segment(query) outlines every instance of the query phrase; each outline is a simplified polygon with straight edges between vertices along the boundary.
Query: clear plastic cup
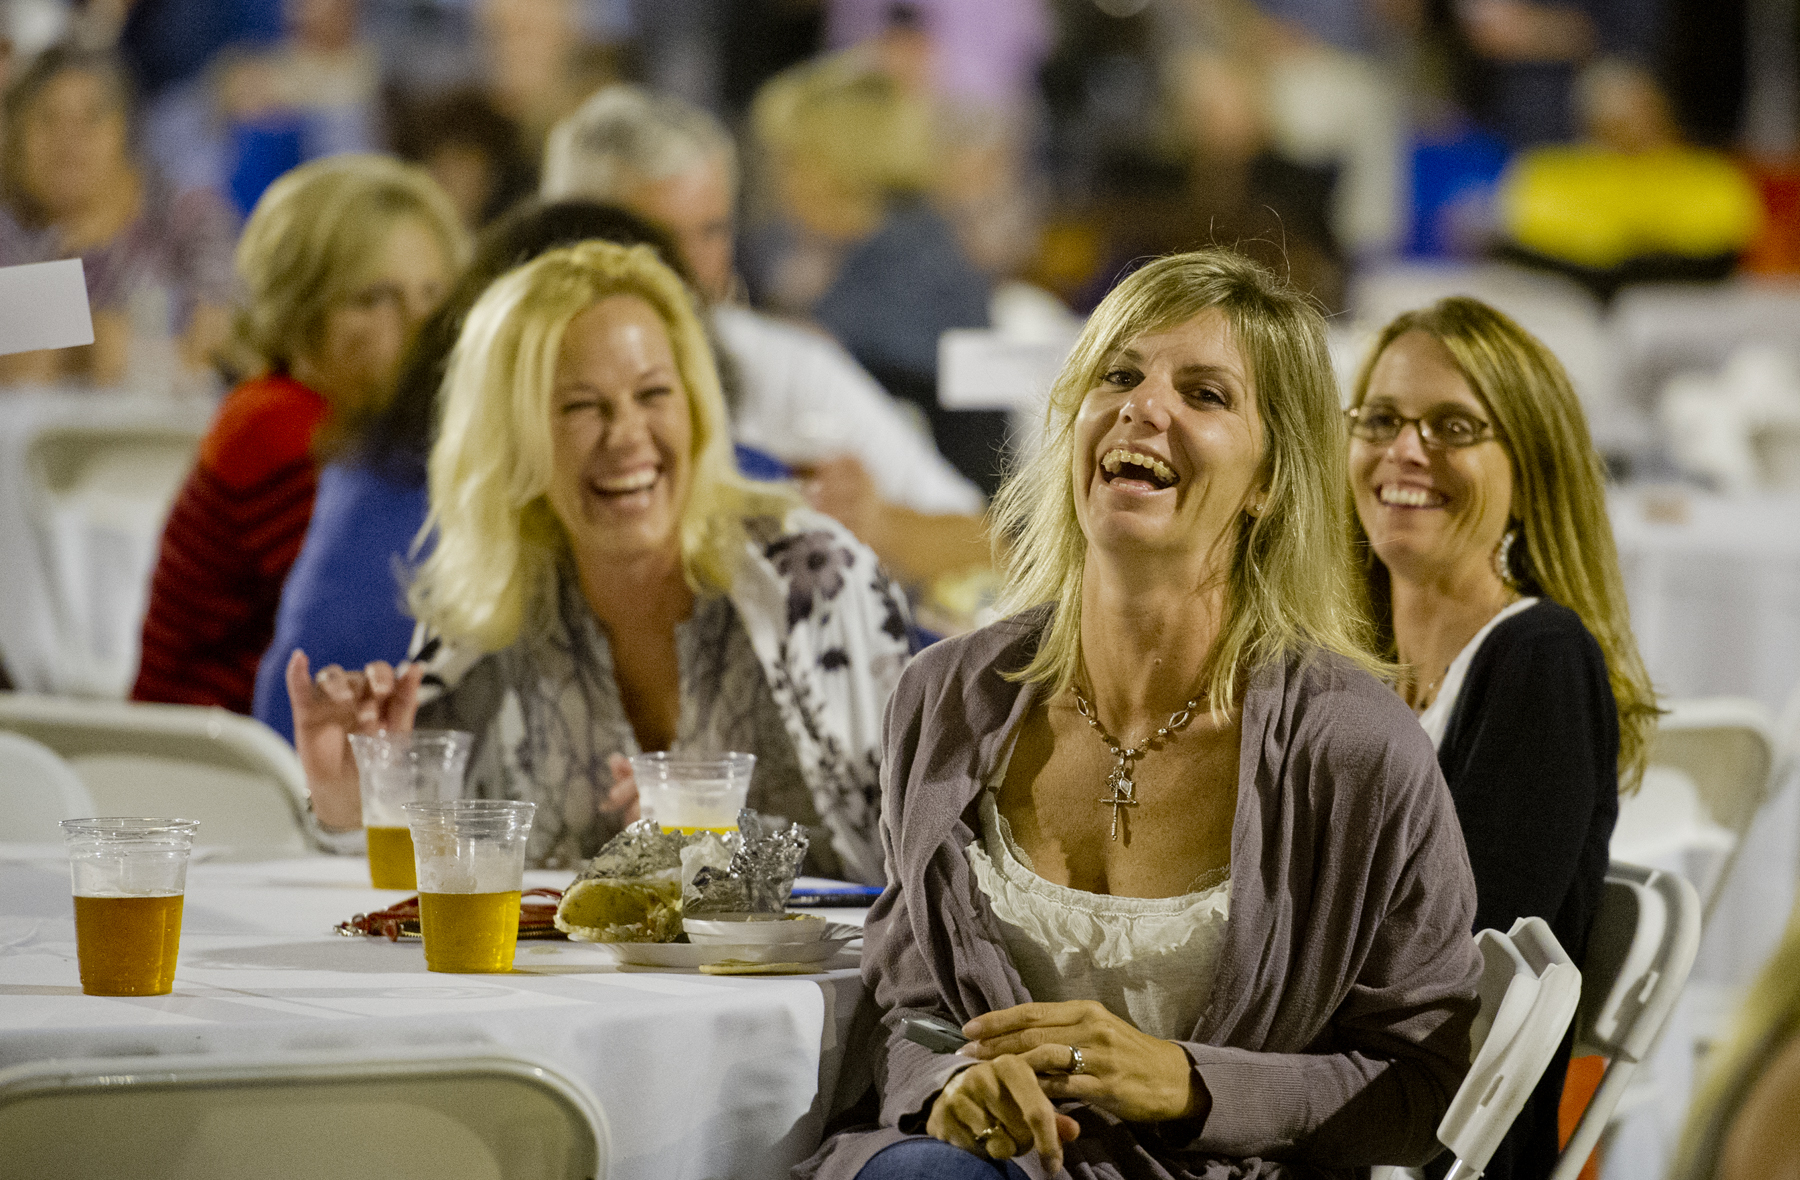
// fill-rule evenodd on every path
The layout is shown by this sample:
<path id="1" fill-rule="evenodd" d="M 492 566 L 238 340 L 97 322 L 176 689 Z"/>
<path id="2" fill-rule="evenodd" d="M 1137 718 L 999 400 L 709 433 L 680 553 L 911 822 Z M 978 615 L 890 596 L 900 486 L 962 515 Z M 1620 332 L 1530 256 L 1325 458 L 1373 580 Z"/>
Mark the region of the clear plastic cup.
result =
<path id="1" fill-rule="evenodd" d="M 641 813 L 664 829 L 690 833 L 703 830 L 730 831 L 738 828 L 738 813 L 744 808 L 755 762 L 755 755 L 735 752 L 708 759 L 661 752 L 631 756 L 630 760 L 639 792 Z"/>
<path id="2" fill-rule="evenodd" d="M 71 868 L 80 977 L 84 994 L 115 996 L 170 994 L 178 955 L 187 866 L 198 821 L 157 818 L 83 818 L 63 821 Z"/>
<path id="3" fill-rule="evenodd" d="M 352 734 L 349 739 L 358 770 L 372 886 L 377 888 L 417 890 L 414 854 L 405 803 L 439 801 L 460 798 L 473 737 L 467 732 L 418 730 L 404 733 Z"/>
<path id="4" fill-rule="evenodd" d="M 521 909 L 522 873 L 535 804 L 515 800 L 457 800 L 405 803 L 414 848 L 426 963 L 428 970 L 457 973 L 506 972 L 512 968 Z"/>

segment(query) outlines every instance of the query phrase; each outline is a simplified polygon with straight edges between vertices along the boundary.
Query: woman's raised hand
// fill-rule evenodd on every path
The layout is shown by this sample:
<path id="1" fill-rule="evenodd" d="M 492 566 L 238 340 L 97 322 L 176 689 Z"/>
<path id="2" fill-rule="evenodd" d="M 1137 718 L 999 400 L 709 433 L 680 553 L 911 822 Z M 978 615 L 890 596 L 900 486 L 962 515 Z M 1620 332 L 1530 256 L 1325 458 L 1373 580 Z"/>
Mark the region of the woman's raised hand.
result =
<path id="1" fill-rule="evenodd" d="M 350 733 L 403 732 L 412 730 L 423 672 L 422 664 L 402 663 L 397 670 L 382 660 L 369 664 L 360 672 L 351 672 L 333 664 L 312 675 L 305 652 L 296 649 L 288 663 L 285 677 L 294 719 L 294 739 L 318 819 L 326 829 L 349 830 L 361 825 L 358 773 L 347 740 Z"/>
<path id="2" fill-rule="evenodd" d="M 1007 1159 L 1034 1148 L 1040 1153 L 1046 1173 L 1054 1175 L 1062 1168 L 1062 1143 L 1074 1139 L 1080 1130 L 1074 1119 L 1056 1112 L 1033 1069 L 1021 1057 L 1008 1055 L 975 1065 L 956 1074 L 935 1099 L 925 1130 L 933 1137 L 991 1159 Z"/>
<path id="3" fill-rule="evenodd" d="M 612 780 L 612 785 L 607 795 L 598 808 L 603 815 L 616 816 L 621 827 L 639 820 L 641 814 L 639 794 L 633 769 L 628 757 L 618 752 L 608 757 L 608 767 Z"/>
<path id="4" fill-rule="evenodd" d="M 1210 1107 L 1210 1097 L 1193 1071 L 1189 1057 L 1179 1044 L 1147 1035 L 1097 1002 L 1084 1000 L 1053 1003 L 1031 1003 L 980 1015 L 962 1027 L 971 1040 L 957 1052 L 987 1062 L 1015 1059 L 1030 1069 L 1046 1100 L 1075 1100 L 1103 1109 L 1130 1122 L 1159 1122 L 1201 1114 Z M 1080 1073 L 1069 1072 L 1076 1063 L 1075 1049 L 1079 1049 Z"/>

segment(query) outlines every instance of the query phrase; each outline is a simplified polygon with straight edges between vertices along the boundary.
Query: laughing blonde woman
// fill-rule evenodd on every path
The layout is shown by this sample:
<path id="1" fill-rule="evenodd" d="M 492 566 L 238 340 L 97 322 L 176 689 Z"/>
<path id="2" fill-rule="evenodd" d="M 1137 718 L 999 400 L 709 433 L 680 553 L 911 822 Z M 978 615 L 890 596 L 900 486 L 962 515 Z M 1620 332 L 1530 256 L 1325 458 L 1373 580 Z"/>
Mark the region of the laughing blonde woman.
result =
<path id="1" fill-rule="evenodd" d="M 882 831 L 892 882 L 868 917 L 863 975 L 883 1016 L 873 1055 L 879 1113 L 873 1124 L 834 1136 L 806 1169 L 823 1180 L 1014 1176 L 1026 1156 L 1033 1176 L 1195 1178 L 1349 1175 L 1375 1164 L 1421 1164 L 1437 1151 L 1434 1129 L 1466 1069 L 1469 1025 L 1475 1010 L 1474 883 L 1430 744 L 1369 655 L 1342 488 L 1344 433 L 1318 313 L 1268 272 L 1226 251 L 1159 258 L 1128 277 L 1096 310 L 1052 391 L 1044 449 L 1005 487 L 997 506 L 1010 549 L 1011 619 L 926 649 L 903 677 L 889 712 Z M 927 1016 L 959 1026 L 970 1044 L 939 1055 L 906 1037 L 906 1021 Z"/>
<path id="2" fill-rule="evenodd" d="M 474 793 L 538 802 L 528 857 L 540 866 L 577 866 L 637 814 L 626 755 L 661 749 L 706 756 L 734 750 L 757 755 L 749 805 L 805 824 L 813 834 L 808 871 L 881 883 L 884 871 L 875 833 L 881 713 L 908 654 L 905 607 L 867 547 L 781 489 L 736 474 L 716 368 L 688 289 L 649 249 L 594 241 L 547 253 L 496 281 L 470 311 L 448 368 L 440 433 L 428 466 L 432 552 L 411 588 L 411 606 L 430 637 L 408 665 L 312 671 L 299 651 L 286 666 L 297 742 L 321 826 L 346 831 L 361 824 L 357 782 L 346 733 L 422 726 L 474 732 L 470 777 Z"/>

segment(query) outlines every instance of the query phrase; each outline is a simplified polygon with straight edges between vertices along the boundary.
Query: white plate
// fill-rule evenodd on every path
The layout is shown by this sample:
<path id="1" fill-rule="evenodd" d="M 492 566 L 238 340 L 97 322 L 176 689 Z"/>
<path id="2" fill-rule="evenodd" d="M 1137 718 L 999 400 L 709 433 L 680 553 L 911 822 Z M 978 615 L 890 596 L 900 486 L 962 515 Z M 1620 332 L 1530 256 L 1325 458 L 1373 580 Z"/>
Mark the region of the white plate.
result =
<path id="1" fill-rule="evenodd" d="M 734 960 L 752 963 L 824 963 L 861 935 L 861 930 L 834 924 L 826 931 L 826 937 L 803 944 L 711 944 L 679 943 L 593 943 L 609 950 L 621 963 L 639 966 L 693 969 L 705 964 Z"/>
<path id="2" fill-rule="evenodd" d="M 824 938 L 829 924 L 822 916 L 809 914 L 788 914 L 778 919 L 735 919 L 689 918 L 684 920 L 684 929 L 691 942 L 703 944 L 772 944 L 791 945 L 809 943 Z"/>

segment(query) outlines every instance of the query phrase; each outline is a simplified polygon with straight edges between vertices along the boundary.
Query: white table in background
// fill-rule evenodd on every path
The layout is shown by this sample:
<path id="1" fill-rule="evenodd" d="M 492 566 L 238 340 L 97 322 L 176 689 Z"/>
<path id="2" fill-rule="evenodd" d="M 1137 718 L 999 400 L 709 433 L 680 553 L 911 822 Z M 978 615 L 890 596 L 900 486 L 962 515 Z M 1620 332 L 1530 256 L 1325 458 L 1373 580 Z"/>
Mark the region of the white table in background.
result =
<path id="1" fill-rule="evenodd" d="M 137 1054 L 253 1053 L 260 1050 L 367 1050 L 372 1056 L 415 1046 L 456 1046 L 535 1055 L 555 1062 L 594 1091 L 612 1127 L 614 1180 L 782 1177 L 817 1146 L 822 1116 L 819 1092 L 830 1093 L 861 984 L 853 966 L 805 977 L 720 977 L 618 968 L 601 948 L 566 942 L 521 942 L 511 975 L 428 974 L 419 943 L 338 936 L 330 928 L 351 915 L 390 905 L 404 894 L 369 888 L 365 861 L 343 858 L 191 866 L 174 993 L 164 997 L 96 998 L 80 994 L 66 862 L 60 848 L 33 849 L 0 845 L 0 1067 L 61 1057 Z M 568 873 L 528 873 L 527 886 L 565 886 Z"/>
<path id="2" fill-rule="evenodd" d="M 1686 489 L 1638 488 L 1614 491 L 1609 506 L 1638 645 L 1659 694 L 1672 697 L 1741 696 L 1759 700 L 1778 716 L 1800 683 L 1800 493 L 1729 497 Z M 1606 1158 L 1605 1180 L 1631 1180 L 1662 1175 L 1673 1155 L 1696 1079 L 1691 1045 L 1724 1032 L 1738 997 L 1779 941 L 1800 875 L 1800 792 L 1792 783 L 1776 784 L 1776 793 L 1747 834 L 1705 933 L 1688 989 L 1672 1015 L 1650 1071 L 1657 1084 L 1653 1100 L 1623 1121 Z"/>
<path id="3" fill-rule="evenodd" d="M 1800 682 L 1800 492 L 1730 497 L 1687 489 L 1636 488 L 1614 491 L 1609 505 L 1637 642 L 1659 693 L 1679 697 L 1730 695 L 1754 697 L 1778 713 Z"/>

